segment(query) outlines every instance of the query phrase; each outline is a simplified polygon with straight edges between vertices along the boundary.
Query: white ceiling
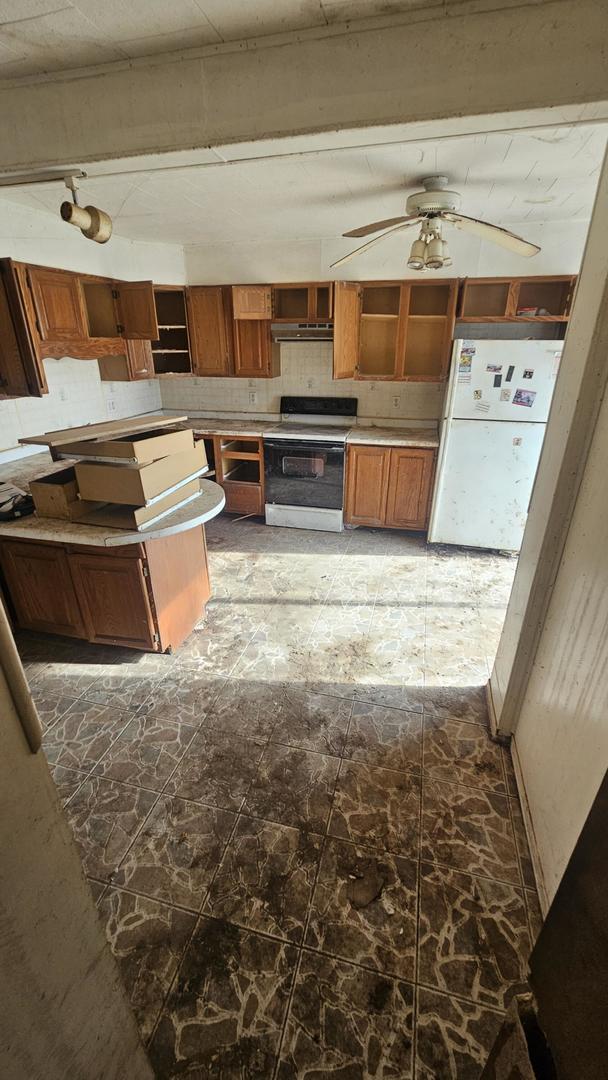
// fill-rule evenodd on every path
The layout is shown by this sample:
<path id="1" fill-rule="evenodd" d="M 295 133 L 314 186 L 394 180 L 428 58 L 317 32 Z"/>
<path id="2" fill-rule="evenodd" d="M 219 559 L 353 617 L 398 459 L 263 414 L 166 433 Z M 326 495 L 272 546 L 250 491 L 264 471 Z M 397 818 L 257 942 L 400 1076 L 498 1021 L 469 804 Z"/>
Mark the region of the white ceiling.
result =
<path id="1" fill-rule="evenodd" d="M 0 0 L 0 79 L 46 73 L 202 47 L 296 31 L 311 30 L 377 16 L 395 18 L 415 11 L 424 18 L 444 15 L 447 8 L 462 9 L 464 0 Z M 487 0 L 487 7 L 507 7 L 518 0 Z"/>
<path id="2" fill-rule="evenodd" d="M 139 170 L 133 159 L 123 167 L 119 161 L 88 167 L 89 178 L 81 182 L 80 202 L 95 204 L 112 214 L 115 234 L 131 239 L 193 245 L 264 241 L 278 242 L 338 238 L 346 230 L 403 212 L 407 193 L 419 188 L 421 177 L 435 173 L 448 174 L 450 187 L 462 193 L 462 212 L 524 232 L 526 223 L 589 219 L 606 142 L 607 126 L 590 124 L 505 134 L 496 133 L 428 141 L 369 146 L 239 160 L 239 147 L 221 147 L 201 153 L 206 165 L 163 168 L 168 159 L 146 160 L 146 170 Z M 57 215 L 60 202 L 69 195 L 61 183 L 4 189 L 2 198 Z M 100 175 L 101 170 L 120 170 L 128 165 L 127 175 Z M 357 244 L 344 240 L 344 253 Z"/>

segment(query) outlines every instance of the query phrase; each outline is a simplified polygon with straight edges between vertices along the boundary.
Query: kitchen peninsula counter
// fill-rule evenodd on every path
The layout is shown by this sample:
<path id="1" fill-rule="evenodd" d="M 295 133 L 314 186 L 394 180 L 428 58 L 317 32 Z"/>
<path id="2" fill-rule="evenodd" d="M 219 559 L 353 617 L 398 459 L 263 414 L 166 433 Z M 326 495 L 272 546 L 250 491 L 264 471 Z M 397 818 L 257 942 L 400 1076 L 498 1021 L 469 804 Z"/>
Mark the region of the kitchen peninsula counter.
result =
<path id="1" fill-rule="evenodd" d="M 220 512 L 226 499 L 219 485 L 202 479 L 200 495 L 153 526 L 140 531 L 107 528 L 34 515 L 0 524 L 0 566 L 8 608 L 17 626 L 38 632 L 57 634 L 97 643 L 125 646 L 143 651 L 164 652 L 175 650 L 203 617 L 211 593 L 208 570 L 204 523 Z M 47 454 L 3 465 L 0 476 L 26 488 L 28 480 L 50 471 Z"/>

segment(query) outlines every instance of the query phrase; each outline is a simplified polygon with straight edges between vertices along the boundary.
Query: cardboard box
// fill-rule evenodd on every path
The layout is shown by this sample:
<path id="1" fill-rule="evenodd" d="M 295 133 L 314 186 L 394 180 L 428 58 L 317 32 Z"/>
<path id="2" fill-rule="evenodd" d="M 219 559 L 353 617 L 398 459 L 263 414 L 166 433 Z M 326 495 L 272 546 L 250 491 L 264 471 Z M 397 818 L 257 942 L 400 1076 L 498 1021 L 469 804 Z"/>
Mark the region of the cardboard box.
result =
<path id="1" fill-rule="evenodd" d="M 149 463 L 140 465 L 106 464 L 94 462 L 76 462 L 75 469 L 78 488 L 82 498 L 139 507 L 151 505 L 205 470 L 207 463 L 203 441 L 199 442 L 192 450 L 168 456 Z"/>
<path id="2" fill-rule="evenodd" d="M 76 521 L 103 505 L 99 502 L 82 500 L 78 496 L 78 488 L 74 467 L 70 467 L 30 482 L 30 490 L 38 516 Z"/>
<path id="3" fill-rule="evenodd" d="M 61 453 L 90 460 L 99 459 L 110 463 L 115 460 L 127 464 L 144 464 L 175 453 L 184 453 L 194 448 L 194 436 L 191 430 L 172 429 L 168 431 L 149 430 L 126 437 L 115 438 L 108 440 L 78 440 L 62 444 Z"/>
<path id="4" fill-rule="evenodd" d="M 179 487 L 170 495 L 155 502 L 150 506 L 146 507 L 122 506 L 107 504 L 87 515 L 82 522 L 86 524 L 112 528 L 140 530 L 151 526 L 201 494 L 200 482 L 197 478 Z"/>

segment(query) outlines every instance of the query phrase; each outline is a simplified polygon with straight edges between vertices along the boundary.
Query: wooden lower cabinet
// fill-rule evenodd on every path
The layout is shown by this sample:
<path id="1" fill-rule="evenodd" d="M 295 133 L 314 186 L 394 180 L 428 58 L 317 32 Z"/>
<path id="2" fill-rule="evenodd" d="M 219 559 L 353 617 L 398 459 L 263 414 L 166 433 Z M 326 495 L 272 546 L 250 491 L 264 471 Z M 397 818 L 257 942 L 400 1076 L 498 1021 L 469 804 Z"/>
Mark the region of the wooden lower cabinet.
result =
<path id="1" fill-rule="evenodd" d="M 362 446 L 348 446 L 345 517 L 346 524 L 407 529 L 424 532 L 428 524 L 436 455 L 434 449 L 402 447 Z"/>
<path id="2" fill-rule="evenodd" d="M 348 457 L 346 491 L 346 505 L 345 518 L 348 523 L 357 525 L 380 526 L 385 525 L 390 457 L 390 449 L 374 446 L 348 447 Z"/>
<path id="3" fill-rule="evenodd" d="M 427 528 L 434 471 L 435 454 L 433 450 L 410 448 L 393 448 L 391 452 L 386 512 L 386 525 L 390 527 L 418 530 Z"/>
<path id="4" fill-rule="evenodd" d="M 18 625 L 27 629 L 80 638 L 85 637 L 85 627 L 71 576 L 66 549 L 61 546 L 17 540 L 4 540 L 0 546 L 0 563 L 6 585 L 14 610 Z"/>
<path id="5" fill-rule="evenodd" d="M 121 557 L 93 553 L 72 553 L 68 555 L 72 577 L 79 600 L 85 624 L 88 640 L 98 643 L 116 643 L 145 650 L 154 650 L 156 632 L 144 572 L 145 566 L 141 558 Z"/>
<path id="6" fill-rule="evenodd" d="M 203 616 L 210 593 L 205 538 L 202 525 L 186 532 L 120 548 L 96 548 L 0 537 L 0 565 L 8 600 L 18 626 L 22 628 L 74 637 L 97 643 L 120 645 L 146 651 L 170 651 L 179 646 Z"/>

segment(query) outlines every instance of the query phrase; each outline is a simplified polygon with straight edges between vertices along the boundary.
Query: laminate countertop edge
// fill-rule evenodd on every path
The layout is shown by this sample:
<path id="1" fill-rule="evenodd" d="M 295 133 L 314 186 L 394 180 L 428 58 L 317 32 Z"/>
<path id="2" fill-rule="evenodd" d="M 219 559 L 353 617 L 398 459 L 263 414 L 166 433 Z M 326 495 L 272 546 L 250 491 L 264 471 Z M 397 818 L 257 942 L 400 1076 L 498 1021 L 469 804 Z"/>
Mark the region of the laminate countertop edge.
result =
<path id="1" fill-rule="evenodd" d="M 225 495 L 223 489 L 213 481 L 201 480 L 201 494 L 148 529 L 136 530 L 110 529 L 106 527 L 87 525 L 61 519 L 41 517 L 35 514 L 8 522 L 0 522 L 0 539 L 21 539 L 106 548 L 136 544 L 181 533 L 204 524 L 219 514 L 225 505 Z"/>

